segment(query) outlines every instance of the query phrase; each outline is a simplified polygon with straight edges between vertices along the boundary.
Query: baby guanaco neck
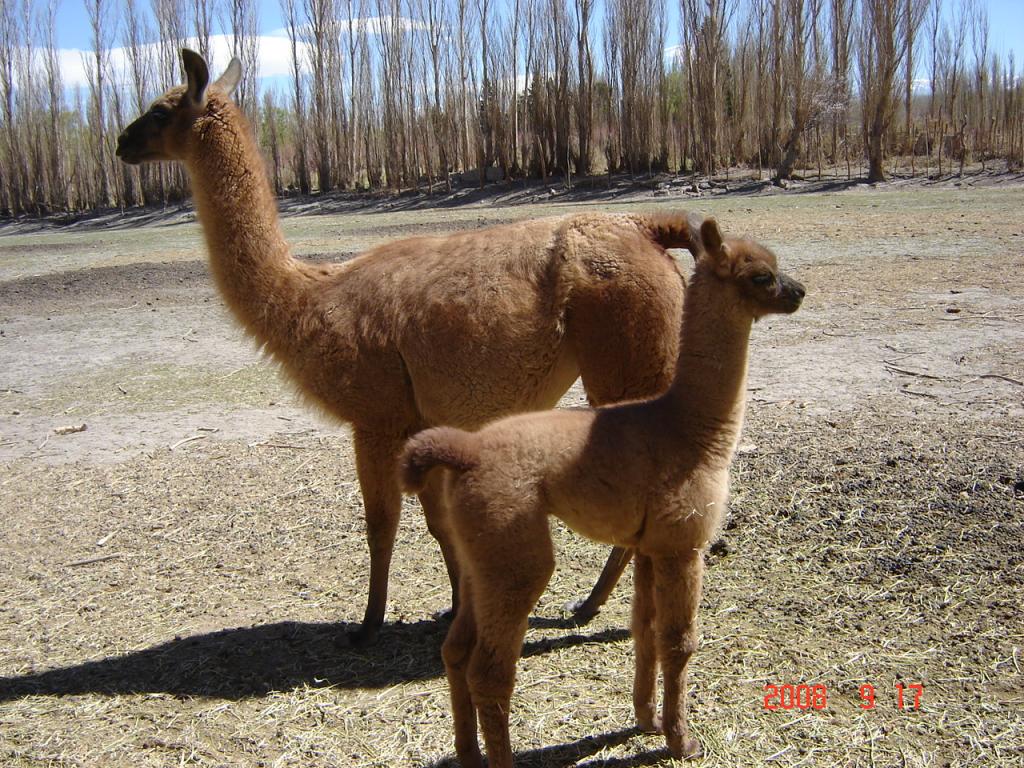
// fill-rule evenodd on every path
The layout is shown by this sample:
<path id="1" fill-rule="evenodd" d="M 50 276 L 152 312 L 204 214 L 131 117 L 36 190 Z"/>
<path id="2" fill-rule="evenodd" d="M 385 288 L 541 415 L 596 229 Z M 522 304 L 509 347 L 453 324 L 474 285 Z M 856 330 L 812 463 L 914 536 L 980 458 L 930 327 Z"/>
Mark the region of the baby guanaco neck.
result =
<path id="1" fill-rule="evenodd" d="M 733 305 L 735 294 L 705 265 L 699 264 L 686 289 L 679 355 L 674 379 L 661 404 L 669 410 L 665 420 L 675 428 L 671 431 L 689 448 L 703 451 L 710 462 L 728 464 L 731 460 L 743 424 L 749 339 L 753 318 Z"/>
<path id="2" fill-rule="evenodd" d="M 274 351 L 292 341 L 290 331 L 298 311 L 305 304 L 304 297 L 309 281 L 303 268 L 292 257 L 279 225 L 276 202 L 248 124 L 236 106 L 223 93 L 209 92 L 206 113 L 192 126 L 195 136 L 185 163 L 191 178 L 195 202 L 209 251 L 211 270 L 219 289 L 232 311 L 249 331 Z"/>

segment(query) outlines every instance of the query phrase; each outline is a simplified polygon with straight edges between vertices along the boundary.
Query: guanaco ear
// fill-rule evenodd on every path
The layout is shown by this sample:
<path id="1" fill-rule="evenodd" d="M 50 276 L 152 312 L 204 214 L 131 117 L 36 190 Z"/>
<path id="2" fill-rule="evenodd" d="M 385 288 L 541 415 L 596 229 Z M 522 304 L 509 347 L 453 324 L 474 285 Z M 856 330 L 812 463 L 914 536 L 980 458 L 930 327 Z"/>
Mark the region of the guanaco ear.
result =
<path id="1" fill-rule="evenodd" d="M 181 52 L 184 70 L 187 80 L 186 97 L 195 107 L 201 107 L 205 102 L 205 95 L 209 80 L 209 72 L 207 64 L 201 55 L 184 47 Z"/>
<path id="2" fill-rule="evenodd" d="M 238 84 L 241 78 L 242 73 L 240 60 L 234 56 L 226 69 L 216 81 L 214 85 L 221 89 L 226 93 L 231 95 Z"/>

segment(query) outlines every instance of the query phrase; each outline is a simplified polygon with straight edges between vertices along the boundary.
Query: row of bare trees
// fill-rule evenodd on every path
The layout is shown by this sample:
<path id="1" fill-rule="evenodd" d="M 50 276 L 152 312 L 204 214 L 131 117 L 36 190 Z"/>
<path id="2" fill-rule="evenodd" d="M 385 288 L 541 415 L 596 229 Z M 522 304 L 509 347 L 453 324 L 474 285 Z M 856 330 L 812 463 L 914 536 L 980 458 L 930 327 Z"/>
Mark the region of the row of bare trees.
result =
<path id="1" fill-rule="evenodd" d="M 174 167 L 129 168 L 116 162 L 112 146 L 119 129 L 155 95 L 180 79 L 178 50 L 187 43 L 209 57 L 216 39 L 225 40 L 246 73 L 236 97 L 256 127 L 276 189 L 281 193 L 383 188 L 428 190 L 507 179 L 664 172 L 713 174 L 740 166 L 784 180 L 801 171 L 865 174 L 880 181 L 899 163 L 916 173 L 962 172 L 964 162 L 997 160 L 1019 168 L 1024 158 L 1024 88 L 1012 55 L 1002 56 L 989 46 L 989 20 L 983 0 L 604 0 L 445 0 L 279 0 L 291 76 L 261 89 L 257 76 L 261 42 L 258 0 L 129 0 L 115 12 L 114 0 L 85 0 L 91 27 L 91 51 L 81 57 L 89 86 L 70 89 L 63 84 L 55 32 L 58 0 L 4 0 L 0 10 L 0 211 L 14 215 L 169 202 L 185 196 L 184 178 Z M 678 2 L 678 28 L 672 29 L 666 2 Z"/>

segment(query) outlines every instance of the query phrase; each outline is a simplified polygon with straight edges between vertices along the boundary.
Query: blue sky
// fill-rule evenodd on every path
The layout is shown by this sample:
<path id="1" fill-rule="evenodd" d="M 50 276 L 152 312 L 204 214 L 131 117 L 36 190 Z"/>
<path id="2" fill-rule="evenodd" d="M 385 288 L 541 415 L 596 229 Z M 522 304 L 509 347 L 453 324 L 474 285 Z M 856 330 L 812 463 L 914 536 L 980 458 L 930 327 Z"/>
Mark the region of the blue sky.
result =
<path id="1" fill-rule="evenodd" d="M 88 17 L 83 0 L 60 0 L 57 21 L 57 43 L 63 51 L 62 62 L 66 84 L 73 87 L 82 77 L 81 57 L 77 50 L 87 50 L 91 45 Z M 1004 56 L 1012 50 L 1020 73 L 1024 62 L 1024 0 L 981 0 L 988 9 L 990 21 L 990 50 Z M 283 25 L 279 0 L 259 0 L 259 27 L 261 35 L 266 37 L 261 41 L 261 77 L 282 78 L 287 71 L 287 45 L 281 29 Z M 678 42 L 678 0 L 667 0 L 671 22 L 668 43 L 672 45 Z M 943 0 L 944 10 L 948 16 L 959 0 Z M 111 2 L 112 16 L 117 17 L 123 4 L 117 0 Z M 226 64 L 226 53 L 223 61 L 214 61 L 214 70 Z M 919 74 L 924 78 L 925 72 L 919 63 Z M 145 7 L 148 3 L 143 2 L 139 5 Z"/>

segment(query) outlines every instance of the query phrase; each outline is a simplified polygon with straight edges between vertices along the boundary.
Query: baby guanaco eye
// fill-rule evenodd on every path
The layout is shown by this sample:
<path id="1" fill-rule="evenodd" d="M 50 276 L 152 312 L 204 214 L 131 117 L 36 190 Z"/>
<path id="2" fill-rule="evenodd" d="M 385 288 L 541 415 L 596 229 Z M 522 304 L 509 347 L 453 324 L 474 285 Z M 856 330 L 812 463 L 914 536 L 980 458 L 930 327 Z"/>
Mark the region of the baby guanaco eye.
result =
<path id="1" fill-rule="evenodd" d="M 754 275 L 751 280 L 755 285 L 764 286 L 771 284 L 774 280 L 774 276 L 769 272 L 765 272 Z"/>

